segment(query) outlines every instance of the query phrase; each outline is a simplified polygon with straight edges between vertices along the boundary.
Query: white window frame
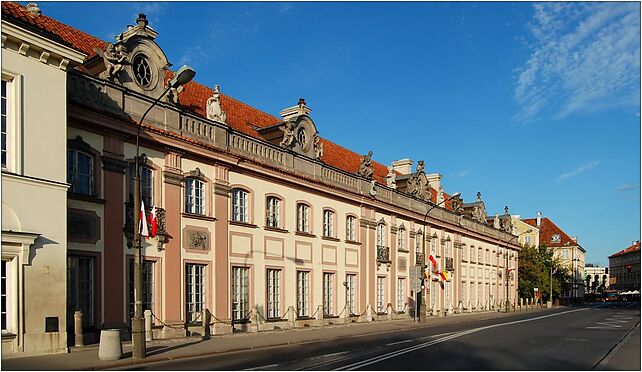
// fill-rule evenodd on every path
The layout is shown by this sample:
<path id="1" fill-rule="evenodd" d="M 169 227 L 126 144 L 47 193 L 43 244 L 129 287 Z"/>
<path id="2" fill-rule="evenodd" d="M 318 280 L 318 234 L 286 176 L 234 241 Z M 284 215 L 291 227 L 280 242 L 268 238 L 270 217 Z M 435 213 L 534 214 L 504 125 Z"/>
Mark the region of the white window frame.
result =
<path id="1" fill-rule="evenodd" d="M 22 101 L 23 93 L 22 89 L 23 83 L 23 77 L 16 73 L 6 71 L 2 71 L 2 81 L 6 83 L 6 93 L 7 97 L 6 108 L 6 157 L 6 165 L 1 165 L 1 168 L 16 173 L 22 173 L 22 159 L 20 155 L 22 152 L 22 145 L 20 140 L 23 131 L 22 116 Z"/>
<path id="2" fill-rule="evenodd" d="M 204 181 L 195 177 L 186 177 L 185 182 L 185 212 L 188 213 L 202 215 L 206 215 L 206 189 Z"/>
<path id="3" fill-rule="evenodd" d="M 333 316 L 334 312 L 334 273 L 330 273 L 324 272 L 323 275 L 323 310 L 326 315 Z"/>
<path id="4" fill-rule="evenodd" d="M 139 177 L 140 185 L 140 193 L 141 199 L 144 203 L 146 208 L 150 208 L 153 206 L 154 198 L 154 169 L 147 165 L 141 164 L 139 159 L 139 169 L 140 173 Z M 131 201 L 133 201 L 134 187 L 135 162 L 130 162 L 129 167 L 130 178 L 129 180 Z"/>
<path id="5" fill-rule="evenodd" d="M 206 298 L 206 265 L 191 263 L 185 263 L 185 301 L 186 321 L 190 322 L 196 319 L 203 310 L 205 306 Z"/>
<path id="6" fill-rule="evenodd" d="M 377 226 L 377 237 L 376 235 L 377 241 L 377 245 L 380 246 L 386 246 L 385 241 L 385 227 L 386 225 L 382 223 L 379 223 Z"/>
<path id="7" fill-rule="evenodd" d="M 381 276 L 377 276 L 376 299 L 377 313 L 383 313 L 385 309 L 384 305 L 385 295 L 385 277 Z"/>
<path id="8" fill-rule="evenodd" d="M 310 271 L 297 271 L 297 315 L 299 318 L 308 317 L 309 315 L 309 285 Z"/>
<path id="9" fill-rule="evenodd" d="M 421 234 L 420 232 L 415 235 L 415 252 L 418 253 L 423 253 L 423 245 L 422 247 L 423 234 Z"/>
<path id="10" fill-rule="evenodd" d="M 398 278 L 397 293 L 397 311 L 400 312 L 404 311 L 405 305 L 405 278 Z"/>
<path id="11" fill-rule="evenodd" d="M 280 318 L 280 295 L 281 291 L 280 287 L 280 283 L 281 269 L 267 269 L 267 317 L 269 319 L 275 319 Z"/>
<path id="12" fill-rule="evenodd" d="M 310 226 L 310 211 L 311 207 L 304 203 L 297 203 L 297 232 L 311 233 Z"/>
<path id="13" fill-rule="evenodd" d="M 405 251 L 406 249 L 406 231 L 404 228 L 400 228 L 397 232 L 398 238 L 397 245 L 397 249 L 400 250 Z"/>
<path id="14" fill-rule="evenodd" d="M 357 274 L 346 274 L 346 288 L 347 292 L 348 308 L 351 314 L 354 314 L 356 310 L 356 282 Z"/>
<path id="15" fill-rule="evenodd" d="M 249 313 L 249 268 L 247 267 L 236 266 L 232 268 L 231 298 L 232 300 L 232 322 L 244 321 Z"/>
<path id="16" fill-rule="evenodd" d="M 281 226 L 280 216 L 281 206 L 281 199 L 275 196 L 268 196 L 266 199 L 266 226 L 273 228 L 280 228 Z"/>
<path id="17" fill-rule="evenodd" d="M 2 284 L 2 288 L 1 297 L 3 310 L 2 313 L 2 334 L 15 333 L 13 321 L 13 312 L 12 314 L 14 300 L 13 287 L 13 282 L 15 279 L 15 275 L 12 271 L 12 260 L 2 258 L 2 274 L 1 278 Z"/>
<path id="18" fill-rule="evenodd" d="M 13 96 L 11 94 L 11 89 L 13 85 L 11 81 L 3 76 L 2 79 L 2 86 L 3 90 L 1 99 L 3 109 L 1 114 L 4 121 L 4 127 L 2 131 L 2 147 L 1 151 L 4 156 L 4 162 L 1 164 L 2 168 L 9 169 L 11 157 L 10 156 L 12 150 L 11 141 L 12 128 L 11 127 L 11 120 L 13 117 L 10 106 L 13 100 Z"/>
<path id="19" fill-rule="evenodd" d="M 234 188 L 232 191 L 232 221 L 237 222 L 245 223 L 249 223 L 249 192 L 244 189 L 240 188 Z"/>
<path id="20" fill-rule="evenodd" d="M 349 241 L 356 241 L 356 217 L 352 216 L 347 216 L 346 221 L 346 240 Z"/>
<path id="21" fill-rule="evenodd" d="M 326 237 L 334 237 L 334 223 L 335 213 L 331 210 L 327 209 L 323 209 L 323 236 Z"/>

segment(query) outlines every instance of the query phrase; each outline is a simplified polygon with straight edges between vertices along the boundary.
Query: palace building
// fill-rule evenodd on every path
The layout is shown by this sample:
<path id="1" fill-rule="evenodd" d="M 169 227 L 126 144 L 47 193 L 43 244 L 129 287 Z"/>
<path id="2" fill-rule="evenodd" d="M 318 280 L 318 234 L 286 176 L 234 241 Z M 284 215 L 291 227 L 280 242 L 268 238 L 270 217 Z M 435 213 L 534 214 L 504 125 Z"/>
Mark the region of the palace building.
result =
<path id="1" fill-rule="evenodd" d="M 209 326 L 214 334 L 308 326 L 415 317 L 417 293 L 424 275 L 426 312 L 435 317 L 463 311 L 492 310 L 516 301 L 519 246 L 509 213 L 489 219 L 480 193 L 474 202 L 466 204 L 458 194 L 445 193 L 439 173 L 428 173 L 423 162 L 403 159 L 386 166 L 375 161 L 372 153 L 358 154 L 319 136 L 317 128 L 342 123 L 316 123 L 306 100 L 291 103 L 276 116 L 261 111 L 224 94 L 219 86 L 210 87 L 194 82 L 168 92 L 139 124 L 142 115 L 164 91 L 175 73 L 145 16 L 141 15 L 112 42 L 106 42 L 46 16 L 36 6 L 2 2 L 2 98 L 3 102 L 2 183 L 2 351 L 61 352 L 74 344 L 74 315 L 81 313 L 86 342 L 96 341 L 99 329 L 120 328 L 126 336 L 133 312 L 133 182 L 137 129 L 140 124 L 141 195 L 148 214 L 155 207 L 158 223 L 157 235 L 143 241 L 143 307 L 152 313 L 154 337 L 174 337 L 197 333 L 205 309 L 212 314 Z"/>

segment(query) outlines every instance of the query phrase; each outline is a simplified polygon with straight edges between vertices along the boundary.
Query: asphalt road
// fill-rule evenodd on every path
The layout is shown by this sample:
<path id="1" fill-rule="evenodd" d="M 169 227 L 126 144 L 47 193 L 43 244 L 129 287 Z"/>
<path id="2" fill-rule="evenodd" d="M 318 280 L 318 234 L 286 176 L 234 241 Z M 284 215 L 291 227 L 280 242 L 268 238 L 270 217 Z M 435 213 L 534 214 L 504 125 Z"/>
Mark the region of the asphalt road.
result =
<path id="1" fill-rule="evenodd" d="M 602 369 L 606 361 L 611 361 L 618 345 L 640 323 L 640 303 L 609 303 L 566 308 L 544 313 L 516 314 L 500 318 L 480 320 L 472 322 L 455 322 L 439 326 L 388 333 L 373 334 L 285 347 L 276 347 L 147 364 L 131 368 L 143 370 L 579 370 Z M 637 355 L 627 355 L 620 363 L 622 369 L 640 369 L 640 352 L 638 348 Z"/>

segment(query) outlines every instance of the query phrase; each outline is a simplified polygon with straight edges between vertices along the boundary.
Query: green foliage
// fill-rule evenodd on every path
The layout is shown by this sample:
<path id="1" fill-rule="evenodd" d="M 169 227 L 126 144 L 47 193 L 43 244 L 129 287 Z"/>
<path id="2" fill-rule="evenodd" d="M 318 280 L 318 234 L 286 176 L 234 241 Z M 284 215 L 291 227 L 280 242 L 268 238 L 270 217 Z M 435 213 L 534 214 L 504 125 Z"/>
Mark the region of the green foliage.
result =
<path id="1" fill-rule="evenodd" d="M 520 252 L 519 261 L 519 296 L 526 298 L 533 297 L 534 293 L 534 288 L 538 288 L 543 294 L 543 300 L 550 298 L 551 276 L 551 266 L 553 270 L 553 283 L 552 287 L 554 296 L 558 297 L 562 290 L 567 290 L 570 285 L 570 273 L 568 269 L 563 267 L 559 258 L 553 258 L 552 251 L 545 246 L 536 247 L 530 246 L 524 246 Z"/>

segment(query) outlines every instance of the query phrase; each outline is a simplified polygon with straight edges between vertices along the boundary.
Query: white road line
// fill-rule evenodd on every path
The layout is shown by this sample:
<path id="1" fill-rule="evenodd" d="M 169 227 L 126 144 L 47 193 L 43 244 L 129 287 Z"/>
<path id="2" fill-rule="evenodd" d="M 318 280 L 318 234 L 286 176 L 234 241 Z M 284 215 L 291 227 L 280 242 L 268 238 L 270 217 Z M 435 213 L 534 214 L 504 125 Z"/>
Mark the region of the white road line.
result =
<path id="1" fill-rule="evenodd" d="M 437 337 L 440 337 L 450 335 L 458 332 L 447 332 L 449 333 L 445 333 L 433 335 L 422 337 L 417 340 L 420 340 L 433 339 Z"/>
<path id="2" fill-rule="evenodd" d="M 263 370 L 264 369 L 278 366 L 278 364 L 272 364 L 268 365 L 257 367 L 247 369 L 243 369 L 246 371 L 261 370 Z"/>
<path id="3" fill-rule="evenodd" d="M 585 311 L 589 308 L 582 308 L 584 309 L 579 309 L 556 313 L 533 318 L 526 319 L 503 323 L 481 327 L 459 332 L 442 338 L 417 345 L 411 346 L 407 348 L 395 351 L 368 359 L 334 369 L 335 370 L 355 370 L 361 368 L 392 358 L 411 352 L 430 346 L 434 345 L 466 335 L 488 329 L 504 326 L 528 322 L 542 319 L 571 313 L 579 311 Z"/>
<path id="4" fill-rule="evenodd" d="M 404 343 L 412 342 L 414 340 L 402 340 L 404 341 L 400 341 L 386 344 L 386 346 L 391 346 Z"/>

